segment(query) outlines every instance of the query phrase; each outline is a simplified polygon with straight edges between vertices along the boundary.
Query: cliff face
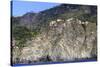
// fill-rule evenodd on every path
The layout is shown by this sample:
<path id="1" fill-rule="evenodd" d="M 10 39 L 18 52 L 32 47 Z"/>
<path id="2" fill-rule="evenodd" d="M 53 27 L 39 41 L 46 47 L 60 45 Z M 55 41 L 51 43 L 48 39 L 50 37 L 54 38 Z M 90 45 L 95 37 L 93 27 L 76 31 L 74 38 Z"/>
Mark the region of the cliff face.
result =
<path id="1" fill-rule="evenodd" d="M 88 8 L 80 6 L 62 5 L 60 5 L 58 9 L 58 6 L 49 10 L 48 10 L 41 12 L 37 15 L 35 15 L 35 18 L 33 22 L 32 20 L 33 26 L 32 28 L 38 28 L 39 30 L 39 35 L 38 33 L 35 37 L 31 37 L 31 39 L 26 41 L 24 44 L 25 46 L 20 49 L 16 44 L 17 42 L 12 43 L 16 45 L 13 46 L 13 52 L 12 50 L 13 58 L 13 63 L 34 63 L 39 62 L 60 61 L 73 61 L 83 59 L 85 59 L 97 57 L 97 23 L 96 21 L 94 22 L 88 20 L 84 21 L 79 18 L 79 17 L 81 14 L 83 18 L 83 14 L 87 14 L 87 13 L 93 16 L 97 14 L 92 15 L 91 12 L 92 10 Z M 86 13 L 82 12 L 80 12 L 80 15 L 75 16 L 77 15 L 78 10 L 83 9 L 83 7 Z M 52 14 L 50 16 L 50 13 L 52 13 L 52 10 L 55 14 L 56 15 Z M 70 17 L 66 17 L 69 16 L 66 12 L 70 13 L 70 15 Z M 62 10 L 66 10 L 68 12 L 62 11 L 60 10 Z M 65 9 L 70 9 L 68 10 Z M 53 18 L 51 17 L 54 16 Z M 12 40 L 15 41 L 17 40 Z M 79 8 L 80 7 L 82 8 Z M 70 12 L 71 11 L 73 12 Z M 76 13 L 73 13 L 74 12 Z M 46 17 L 47 16 L 49 17 Z M 57 18 L 54 18 L 55 17 Z M 34 27 L 35 26 L 37 27 Z"/>

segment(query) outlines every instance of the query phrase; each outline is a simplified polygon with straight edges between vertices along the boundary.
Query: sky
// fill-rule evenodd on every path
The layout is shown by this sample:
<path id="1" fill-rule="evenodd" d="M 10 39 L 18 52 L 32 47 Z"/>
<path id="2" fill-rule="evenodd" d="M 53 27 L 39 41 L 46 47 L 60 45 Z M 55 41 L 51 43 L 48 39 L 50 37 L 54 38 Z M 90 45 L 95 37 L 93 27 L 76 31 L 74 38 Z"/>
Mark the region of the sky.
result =
<path id="1" fill-rule="evenodd" d="M 33 2 L 27 1 L 13 1 L 12 8 L 12 15 L 15 16 L 20 16 L 28 12 L 33 12 L 38 13 L 39 12 L 53 7 L 59 5 L 58 3 L 54 3 L 42 2 L 35 2 L 31 1 Z"/>

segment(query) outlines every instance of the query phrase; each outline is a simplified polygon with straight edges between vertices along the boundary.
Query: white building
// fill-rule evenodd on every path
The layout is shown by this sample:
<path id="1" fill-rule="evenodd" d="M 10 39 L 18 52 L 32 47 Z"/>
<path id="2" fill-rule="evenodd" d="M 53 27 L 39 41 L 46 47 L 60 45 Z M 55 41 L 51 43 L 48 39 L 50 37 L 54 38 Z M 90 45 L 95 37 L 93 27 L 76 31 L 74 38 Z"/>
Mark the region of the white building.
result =
<path id="1" fill-rule="evenodd" d="M 68 22 L 74 19 L 72 18 L 70 18 L 66 20 Z"/>
<path id="2" fill-rule="evenodd" d="M 64 21 L 61 19 L 57 19 L 57 23 L 58 22 Z"/>
<path id="3" fill-rule="evenodd" d="M 55 24 L 57 22 L 55 21 L 51 21 L 49 25 L 51 26 Z"/>

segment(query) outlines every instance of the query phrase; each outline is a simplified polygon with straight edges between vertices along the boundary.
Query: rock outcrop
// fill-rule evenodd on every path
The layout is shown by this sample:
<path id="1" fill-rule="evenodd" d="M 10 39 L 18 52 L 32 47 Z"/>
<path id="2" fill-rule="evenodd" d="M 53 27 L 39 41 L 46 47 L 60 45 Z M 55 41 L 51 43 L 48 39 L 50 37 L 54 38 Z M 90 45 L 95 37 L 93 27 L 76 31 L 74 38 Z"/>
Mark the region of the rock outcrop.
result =
<path id="1" fill-rule="evenodd" d="M 55 23 L 57 25 L 55 26 L 54 24 L 49 26 L 49 31 L 46 31 L 40 34 L 34 38 L 30 41 L 29 41 L 25 44 L 29 45 L 27 47 L 23 47 L 23 49 L 18 53 L 22 53 L 18 56 L 20 60 L 20 62 L 24 63 L 28 63 L 29 61 L 33 62 L 37 62 L 40 61 L 41 58 L 43 58 L 47 59 L 48 62 L 47 55 L 51 60 L 52 61 L 73 61 L 77 59 L 77 60 L 79 59 L 92 58 L 92 57 L 97 55 L 96 48 L 97 50 L 96 45 L 97 45 L 96 42 L 97 33 L 96 32 L 96 24 L 94 23 L 90 23 L 84 28 L 86 28 L 86 32 L 82 26 L 82 24 L 80 24 L 74 19 L 73 19 L 69 21 L 68 22 L 69 18 L 67 21 L 62 21 L 64 22 L 60 21 Z M 41 60 L 42 61 L 45 59 Z M 14 56 L 16 56 L 15 54 Z"/>
<path id="2" fill-rule="evenodd" d="M 48 20 L 48 19 L 51 15 L 48 17 L 46 17 L 49 13 L 50 10 L 48 10 L 43 12 L 42 12 L 34 17 L 32 21 L 34 23 L 36 19 L 36 26 L 35 23 L 34 25 L 31 24 L 33 26 L 32 28 L 34 28 L 34 26 L 35 25 L 36 27 L 40 29 L 40 33 L 34 37 L 31 38 L 31 40 L 27 40 L 24 45 L 25 45 L 24 47 L 20 49 L 20 48 L 15 46 L 15 40 L 12 41 L 14 41 L 13 52 L 12 50 L 13 57 L 12 59 L 13 63 L 22 63 L 26 64 L 40 62 L 48 62 L 53 61 L 51 62 L 66 61 L 72 61 L 79 60 L 83 59 L 94 58 L 96 59 L 97 55 L 97 22 L 92 22 L 86 19 L 88 21 L 82 21 L 82 20 L 78 18 L 73 15 L 70 17 L 65 18 L 63 15 L 64 18 L 60 18 L 63 16 L 60 16 L 55 19 Z M 85 12 L 90 14 L 91 16 L 91 10 L 89 10 L 89 6 L 85 11 L 85 7 L 79 8 L 79 6 L 75 6 L 75 5 L 73 6 L 70 5 L 66 8 L 65 8 L 66 6 L 67 5 L 63 5 L 58 8 L 59 7 L 54 8 L 57 9 L 59 12 L 64 14 L 70 11 L 72 11 L 72 13 L 69 14 L 72 14 L 74 12 L 78 13 L 77 12 L 77 11 L 84 8 Z M 68 9 L 70 9 L 67 12 L 59 11 L 61 9 L 65 10 Z M 52 7 L 51 12 L 54 12 L 53 8 Z M 26 24 L 28 21 L 29 20 L 25 20 Z M 24 23 L 24 19 L 23 18 L 20 22 L 23 20 Z M 45 17 L 44 19 L 44 16 L 42 15 L 46 15 Z M 74 6 L 76 7 L 74 9 Z M 81 12 L 80 16 L 82 14 Z M 66 17 L 68 15 L 67 13 Z M 41 18 L 40 16 L 41 14 Z M 84 15 L 84 12 L 83 13 Z M 30 21 L 31 22 L 31 19 Z"/>

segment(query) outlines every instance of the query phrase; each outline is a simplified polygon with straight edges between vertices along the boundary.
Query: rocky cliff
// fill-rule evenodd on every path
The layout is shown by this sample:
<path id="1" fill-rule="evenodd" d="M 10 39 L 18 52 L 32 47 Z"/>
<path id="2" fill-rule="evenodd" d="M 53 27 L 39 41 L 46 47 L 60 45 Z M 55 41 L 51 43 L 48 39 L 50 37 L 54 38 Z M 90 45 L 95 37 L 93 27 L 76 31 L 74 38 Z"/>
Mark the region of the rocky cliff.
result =
<path id="1" fill-rule="evenodd" d="M 15 24 L 13 28 L 14 28 L 12 32 L 13 37 L 12 42 L 12 54 L 13 58 L 12 59 L 13 63 L 29 63 L 44 62 L 48 62 L 53 61 L 51 62 L 66 61 L 73 61 L 78 60 L 91 58 L 95 58 L 96 60 L 97 54 L 97 31 L 96 10 L 96 6 L 91 6 L 73 5 L 69 5 L 63 4 L 47 10 L 46 10 L 34 15 L 30 14 L 26 15 L 23 16 L 25 17 L 20 17 L 21 19 L 17 21 L 20 24 Z M 17 29 L 17 34 L 28 32 L 29 33 L 20 35 L 21 37 L 22 35 L 21 39 L 18 34 L 17 36 L 16 33 L 15 28 L 20 26 L 28 28 L 28 29 L 29 30 L 25 29 L 25 32 Z M 24 37 L 24 35 L 27 36 L 28 34 L 28 37 Z M 14 21 L 12 22 L 14 25 Z M 29 18 L 29 19 L 27 18 L 28 16 Z M 11 19 L 15 20 L 13 18 Z M 30 24 L 31 26 L 31 27 L 29 26 Z M 29 16 L 31 15 L 31 17 Z M 26 22 L 26 26 L 25 24 Z M 19 32 L 21 33 L 18 33 Z M 22 42 L 23 41 L 25 42 Z"/>

